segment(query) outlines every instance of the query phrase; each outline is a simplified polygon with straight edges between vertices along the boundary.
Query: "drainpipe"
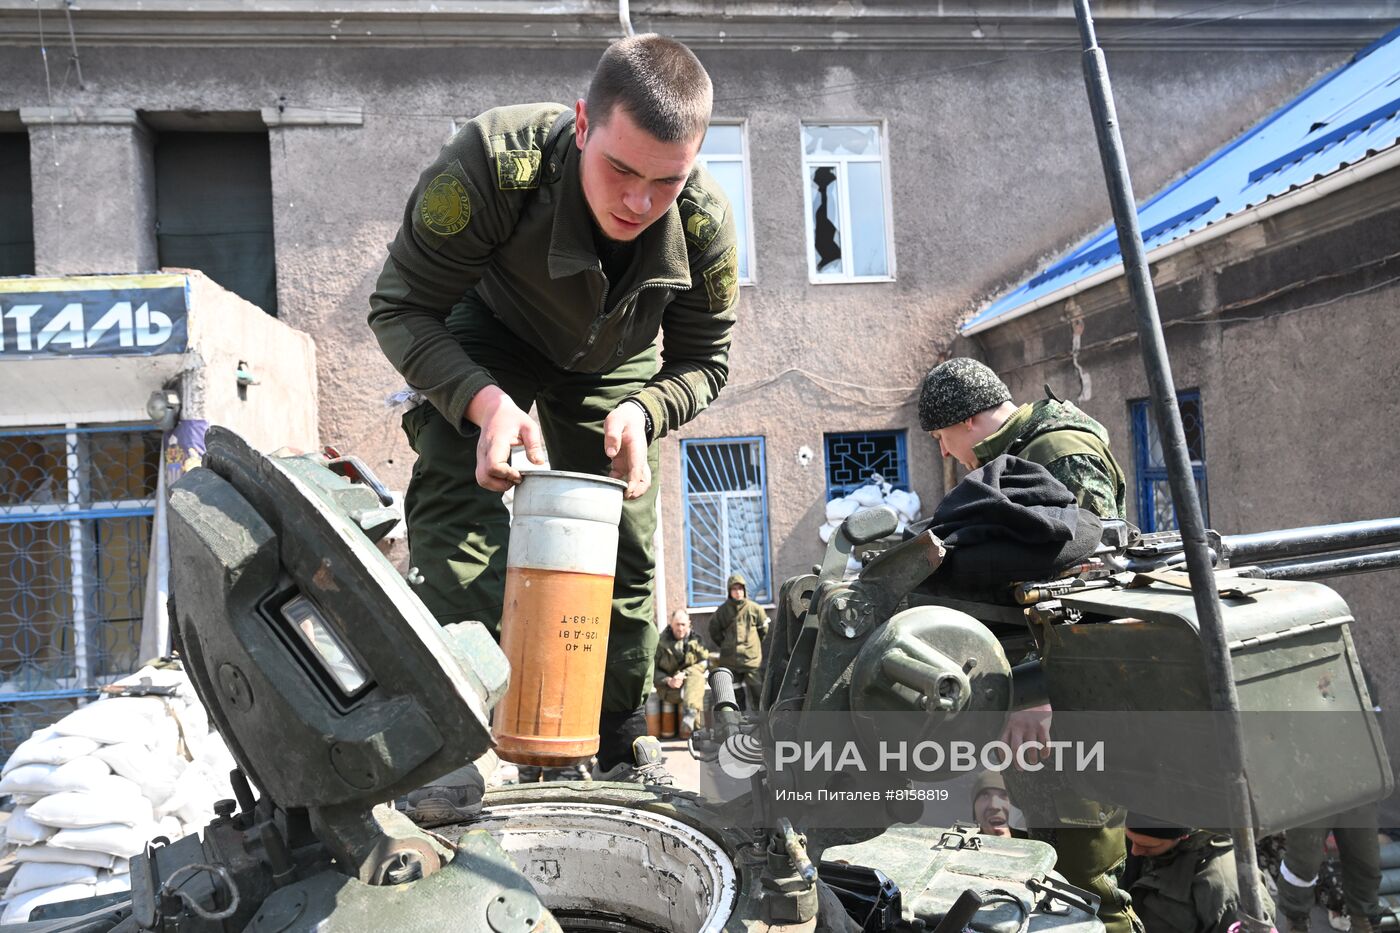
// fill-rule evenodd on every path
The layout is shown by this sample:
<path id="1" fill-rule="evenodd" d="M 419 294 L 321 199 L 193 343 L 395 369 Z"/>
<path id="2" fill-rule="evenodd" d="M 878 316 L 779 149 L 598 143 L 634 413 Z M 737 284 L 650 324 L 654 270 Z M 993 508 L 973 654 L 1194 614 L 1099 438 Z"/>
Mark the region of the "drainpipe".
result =
<path id="1" fill-rule="evenodd" d="M 629 0 L 619 0 L 619 20 L 625 37 L 630 37 L 635 35 L 630 19 Z"/>

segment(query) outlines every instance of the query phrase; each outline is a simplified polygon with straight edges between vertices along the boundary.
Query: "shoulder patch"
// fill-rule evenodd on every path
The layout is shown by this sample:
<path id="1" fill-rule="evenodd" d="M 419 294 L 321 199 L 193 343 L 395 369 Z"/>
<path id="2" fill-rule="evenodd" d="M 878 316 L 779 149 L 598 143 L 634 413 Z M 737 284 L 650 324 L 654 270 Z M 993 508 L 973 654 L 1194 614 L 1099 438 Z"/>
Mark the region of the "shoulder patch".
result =
<path id="1" fill-rule="evenodd" d="M 495 164 L 496 183 L 499 190 L 505 191 L 537 189 L 539 185 L 543 146 L 550 124 L 539 123 L 490 137 L 488 142 L 492 158 Z"/>
<path id="2" fill-rule="evenodd" d="M 470 222 L 472 209 L 470 198 L 462 181 L 452 174 L 442 173 L 433 178 L 425 189 L 420 201 L 419 210 L 421 220 L 430 231 L 441 236 L 455 235 L 467 227 Z"/>
<path id="3" fill-rule="evenodd" d="M 702 252 L 709 247 L 719 232 L 721 219 L 717 214 L 712 205 L 702 205 L 689 197 L 682 197 L 678 204 L 687 240 L 695 250 Z"/>
<path id="4" fill-rule="evenodd" d="M 722 311 L 732 306 L 738 296 L 738 264 L 736 247 L 732 246 L 702 272 L 711 311 Z"/>
<path id="5" fill-rule="evenodd" d="M 538 187 L 542 153 L 539 149 L 513 149 L 497 151 L 495 155 L 496 163 L 497 186 L 501 191 L 534 189 Z"/>

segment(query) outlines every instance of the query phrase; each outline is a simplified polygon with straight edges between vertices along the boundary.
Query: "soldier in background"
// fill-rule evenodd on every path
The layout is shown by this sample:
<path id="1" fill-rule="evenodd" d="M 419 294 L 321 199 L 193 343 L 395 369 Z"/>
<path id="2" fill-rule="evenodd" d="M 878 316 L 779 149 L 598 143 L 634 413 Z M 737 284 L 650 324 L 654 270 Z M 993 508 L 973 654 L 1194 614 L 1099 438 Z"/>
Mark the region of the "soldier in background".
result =
<path id="1" fill-rule="evenodd" d="M 1025 830 L 1012 827 L 1010 823 L 1011 811 L 1011 802 L 1005 782 L 1000 772 L 988 770 L 981 773 L 975 781 L 972 792 L 972 803 L 973 817 L 981 834 L 1004 837 L 1028 838 Z"/>
<path id="2" fill-rule="evenodd" d="M 733 573 L 727 581 L 728 600 L 716 609 L 709 622 L 709 636 L 719 649 L 719 666 L 732 671 L 736 683 L 742 682 L 748 709 L 757 710 L 760 702 L 761 680 L 760 670 L 763 656 L 763 642 L 767 635 L 769 622 L 767 615 L 757 603 L 747 598 L 745 579 L 740 573 Z"/>
<path id="3" fill-rule="evenodd" d="M 921 426 L 938 444 L 943 457 L 954 457 L 969 471 L 1005 453 L 1041 465 L 1074 495 L 1078 504 L 1106 520 L 1125 517 L 1126 485 L 1123 472 L 1110 449 L 1107 429 L 1073 405 L 1051 397 L 1017 407 L 1006 384 L 988 366 L 970 358 L 953 358 L 934 367 L 922 381 L 918 408 Z M 1008 785 L 1030 824 L 1030 837 L 1051 843 L 1057 851 L 1057 869 L 1073 884 L 1097 894 L 1101 901 L 1099 915 L 1108 933 L 1129 933 L 1139 927 L 1130 902 L 1116 884 L 1127 855 L 1123 829 L 1114 823 L 1115 813 L 1100 808 L 1098 804 L 1062 793 L 1046 771 L 1036 775 L 1008 772 Z M 1014 752 L 1029 741 L 1045 747 L 1050 739 L 1051 707 L 1047 705 L 1012 713 L 1002 738 Z M 1034 748 L 1026 759 L 1035 764 Z"/>
<path id="4" fill-rule="evenodd" d="M 1232 842 L 1229 838 L 1209 831 L 1165 826 L 1131 815 L 1127 819 L 1126 834 L 1133 856 L 1141 858 L 1141 869 L 1129 885 L 1134 910 L 1144 923 L 1147 933 L 1227 933 L 1235 922 L 1239 906 L 1239 890 Z M 1273 912 L 1273 904 L 1262 889 L 1264 921 L 1269 922 Z"/>
<path id="5" fill-rule="evenodd" d="M 702 725 L 706 682 L 705 675 L 708 662 L 708 651 L 697 634 L 692 631 L 689 615 L 684 608 L 677 608 L 672 612 L 667 629 L 661 633 L 655 655 L 655 672 L 653 681 L 662 702 L 679 705 L 682 710 L 680 738 L 688 738 L 692 730 Z"/>
<path id="6" fill-rule="evenodd" d="M 1306 826 L 1289 829 L 1286 834 L 1285 851 L 1278 879 L 1279 906 L 1287 921 L 1287 933 L 1308 933 L 1319 869 L 1324 857 L 1324 844 L 1330 828 L 1336 841 L 1341 875 L 1342 896 L 1351 924 L 1351 933 L 1371 933 L 1379 928 L 1382 912 L 1379 901 L 1381 873 L 1378 834 L 1377 804 L 1371 803 Z"/>

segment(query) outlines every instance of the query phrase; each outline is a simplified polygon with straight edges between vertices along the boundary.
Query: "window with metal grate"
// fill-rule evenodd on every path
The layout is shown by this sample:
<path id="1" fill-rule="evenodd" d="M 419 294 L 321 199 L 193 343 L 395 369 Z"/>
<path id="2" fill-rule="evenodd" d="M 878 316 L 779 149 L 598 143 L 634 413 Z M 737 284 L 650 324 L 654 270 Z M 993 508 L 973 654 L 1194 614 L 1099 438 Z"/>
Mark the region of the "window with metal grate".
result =
<path id="1" fill-rule="evenodd" d="M 825 457 L 828 501 L 848 494 L 871 480 L 872 475 L 878 475 L 895 488 L 909 490 L 909 481 L 906 448 L 906 432 L 902 430 L 885 431 L 830 433 L 824 435 Z"/>
<path id="2" fill-rule="evenodd" d="M 761 603 L 772 602 L 771 572 L 763 437 L 682 440 L 685 505 L 685 547 L 688 605 L 692 607 L 719 606 L 727 597 L 725 582 L 729 575 L 736 572 L 745 576 L 749 598 Z"/>
<path id="3" fill-rule="evenodd" d="M 160 433 L 145 426 L 67 427 L 0 430 L 0 756 L 6 755 L 36 728 L 50 724 L 85 698 L 95 696 L 97 687 L 137 669 L 154 508 L 161 460 Z"/>
<path id="4" fill-rule="evenodd" d="M 1137 521 L 1143 532 L 1177 530 L 1178 523 L 1171 495 L 1160 435 L 1147 398 L 1129 401 L 1133 441 L 1136 483 Z M 1178 393 L 1178 403 L 1193 473 L 1205 522 L 1209 523 L 1208 492 L 1202 402 L 1199 389 Z"/>

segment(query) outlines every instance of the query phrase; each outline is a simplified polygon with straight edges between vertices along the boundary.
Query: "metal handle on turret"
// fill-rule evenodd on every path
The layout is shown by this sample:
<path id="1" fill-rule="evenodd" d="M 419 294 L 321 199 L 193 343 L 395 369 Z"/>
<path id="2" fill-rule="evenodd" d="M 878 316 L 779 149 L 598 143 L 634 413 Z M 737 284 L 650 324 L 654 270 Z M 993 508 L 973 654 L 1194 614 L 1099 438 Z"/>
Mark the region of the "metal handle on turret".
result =
<path id="1" fill-rule="evenodd" d="M 740 720 L 739 709 L 735 693 L 733 675 L 728 669 L 718 668 L 710 673 L 710 685 L 713 698 L 712 706 L 715 724 L 721 728 L 738 726 Z"/>

